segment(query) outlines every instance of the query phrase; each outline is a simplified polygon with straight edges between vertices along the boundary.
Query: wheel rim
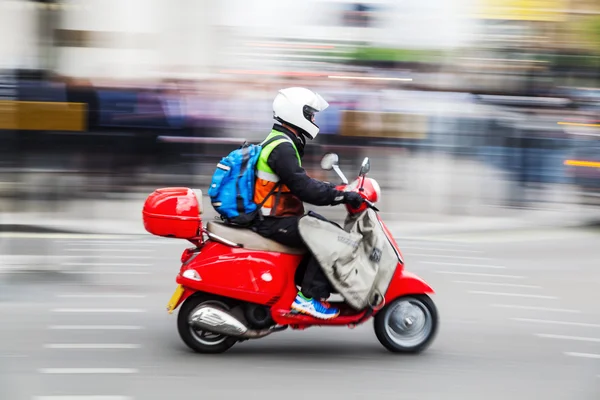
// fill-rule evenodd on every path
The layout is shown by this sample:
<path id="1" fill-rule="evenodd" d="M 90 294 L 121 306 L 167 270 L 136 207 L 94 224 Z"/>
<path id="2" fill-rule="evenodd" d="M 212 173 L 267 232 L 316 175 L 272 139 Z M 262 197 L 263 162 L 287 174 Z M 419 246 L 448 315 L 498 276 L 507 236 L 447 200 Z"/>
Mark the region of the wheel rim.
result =
<path id="1" fill-rule="evenodd" d="M 193 338 L 200 343 L 206 346 L 215 346 L 220 344 L 224 342 L 227 338 L 227 336 L 206 331 L 194 329 L 191 325 L 188 324 L 190 332 Z M 201 307 L 208 305 L 215 305 L 225 310 L 229 310 L 228 306 L 222 302 L 214 300 L 210 300 L 200 304 L 192 310 L 191 314 L 192 314 Z"/>
<path id="2" fill-rule="evenodd" d="M 384 321 L 385 325 L 385 330 L 389 338 L 400 347 L 410 348 L 418 346 L 426 341 L 432 332 L 433 326 L 433 319 L 430 311 L 426 305 L 418 299 L 414 298 L 408 298 L 399 301 L 391 306 L 386 313 Z"/>

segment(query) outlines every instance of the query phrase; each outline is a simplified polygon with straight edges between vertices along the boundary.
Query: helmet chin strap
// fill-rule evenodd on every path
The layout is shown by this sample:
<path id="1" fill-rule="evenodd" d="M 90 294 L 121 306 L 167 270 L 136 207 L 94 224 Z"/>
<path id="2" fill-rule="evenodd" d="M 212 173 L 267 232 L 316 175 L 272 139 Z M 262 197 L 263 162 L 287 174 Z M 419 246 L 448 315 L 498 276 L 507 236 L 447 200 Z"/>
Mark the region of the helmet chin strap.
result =
<path id="1" fill-rule="evenodd" d="M 298 136 L 304 147 L 306 144 L 306 134 L 303 132 L 301 132 Z"/>

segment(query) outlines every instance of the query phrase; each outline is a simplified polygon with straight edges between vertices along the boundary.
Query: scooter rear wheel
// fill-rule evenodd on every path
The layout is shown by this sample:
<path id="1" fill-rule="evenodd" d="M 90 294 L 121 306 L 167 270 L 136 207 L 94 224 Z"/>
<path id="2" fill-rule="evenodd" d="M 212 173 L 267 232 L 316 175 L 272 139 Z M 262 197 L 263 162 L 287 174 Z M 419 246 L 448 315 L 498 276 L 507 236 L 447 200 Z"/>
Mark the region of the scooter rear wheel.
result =
<path id="1" fill-rule="evenodd" d="M 189 316 L 195 312 L 200 306 L 207 305 L 215 306 L 224 310 L 230 309 L 230 305 L 225 300 L 218 298 L 212 298 L 206 295 L 198 294 L 187 299 L 181 307 L 178 316 L 177 324 L 179 334 L 184 343 L 191 349 L 198 353 L 211 354 L 222 353 L 228 350 L 238 341 L 236 338 L 193 329 L 188 322 Z"/>
<path id="2" fill-rule="evenodd" d="M 398 298 L 383 308 L 374 318 L 374 328 L 376 336 L 382 345 L 392 352 L 401 353 L 419 353 L 429 346 L 437 333 L 438 323 L 438 313 L 434 303 L 427 295 L 413 295 Z"/>

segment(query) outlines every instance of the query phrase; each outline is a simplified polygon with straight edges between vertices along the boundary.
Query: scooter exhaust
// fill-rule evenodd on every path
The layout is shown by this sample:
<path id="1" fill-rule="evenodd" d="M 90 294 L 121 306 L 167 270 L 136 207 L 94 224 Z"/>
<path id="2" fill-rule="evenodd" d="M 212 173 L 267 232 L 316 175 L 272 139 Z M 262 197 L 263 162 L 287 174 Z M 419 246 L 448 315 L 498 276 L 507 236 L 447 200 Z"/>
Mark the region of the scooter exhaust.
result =
<path id="1" fill-rule="evenodd" d="M 224 335 L 234 337 L 250 339 L 256 339 L 264 337 L 274 332 L 280 331 L 286 328 L 276 328 L 257 330 L 250 329 L 236 318 L 227 312 L 210 306 L 202 306 L 192 313 L 188 321 L 191 326 L 196 329 Z"/>

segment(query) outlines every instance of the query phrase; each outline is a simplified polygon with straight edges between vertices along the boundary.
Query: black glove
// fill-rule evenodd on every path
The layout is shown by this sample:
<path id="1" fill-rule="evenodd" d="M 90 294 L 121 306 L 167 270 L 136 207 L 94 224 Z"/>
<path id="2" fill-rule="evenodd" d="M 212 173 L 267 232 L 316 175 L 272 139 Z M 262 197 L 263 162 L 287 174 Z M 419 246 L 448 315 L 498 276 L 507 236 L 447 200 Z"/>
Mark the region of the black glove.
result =
<path id="1" fill-rule="evenodd" d="M 344 198 L 343 202 L 346 204 L 350 205 L 352 208 L 357 209 L 363 204 L 364 200 L 362 196 L 355 192 L 344 192 Z"/>

